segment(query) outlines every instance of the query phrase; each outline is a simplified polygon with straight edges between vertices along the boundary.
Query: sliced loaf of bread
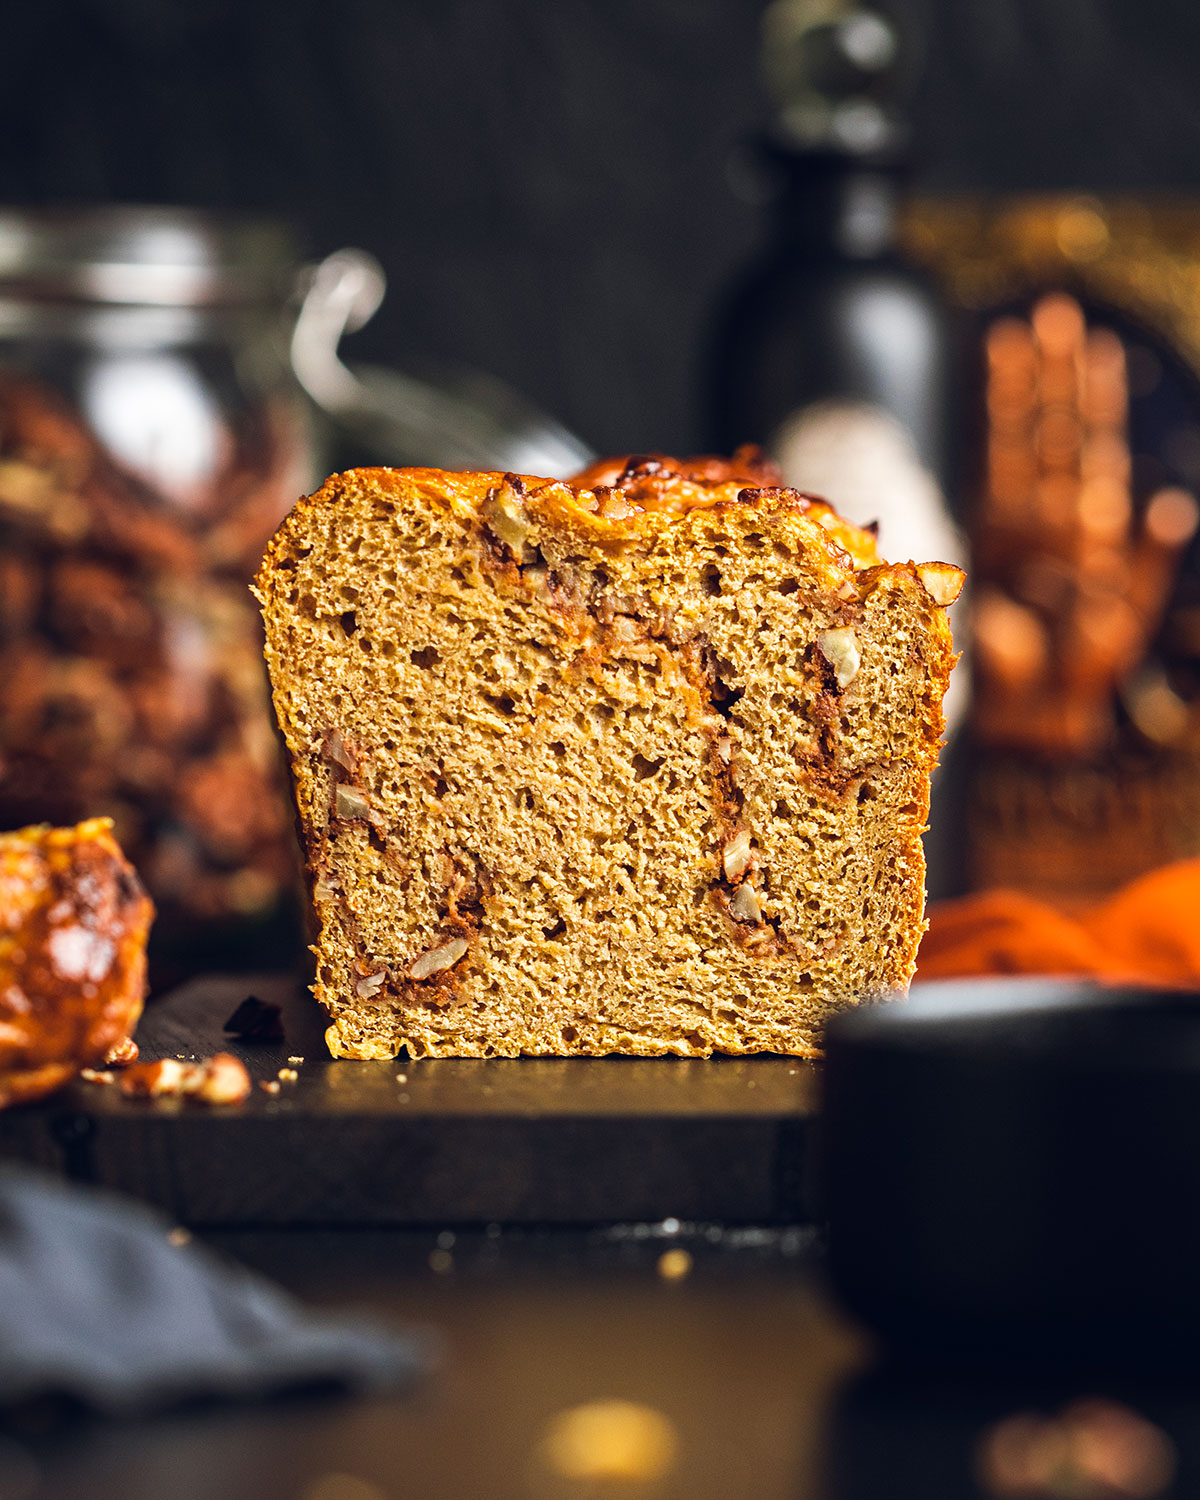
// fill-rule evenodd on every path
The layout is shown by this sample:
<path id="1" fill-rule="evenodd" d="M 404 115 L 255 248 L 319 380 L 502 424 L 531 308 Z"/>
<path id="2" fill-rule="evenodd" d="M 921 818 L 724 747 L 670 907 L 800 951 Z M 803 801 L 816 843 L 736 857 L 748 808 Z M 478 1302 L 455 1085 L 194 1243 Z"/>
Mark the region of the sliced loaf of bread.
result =
<path id="1" fill-rule="evenodd" d="M 317 921 L 315 993 L 329 1015 L 333 1055 L 356 1058 L 602 1054 L 813 1053 L 830 1010 L 907 986 L 923 927 L 923 832 L 953 651 L 947 613 L 963 575 L 945 564 L 881 563 L 871 535 L 842 521 L 825 503 L 775 485 L 750 456 L 733 464 L 658 458 L 607 461 L 570 483 L 509 474 L 372 469 L 338 475 L 297 506 L 271 544 L 258 577 L 276 711 L 289 751 Z"/>

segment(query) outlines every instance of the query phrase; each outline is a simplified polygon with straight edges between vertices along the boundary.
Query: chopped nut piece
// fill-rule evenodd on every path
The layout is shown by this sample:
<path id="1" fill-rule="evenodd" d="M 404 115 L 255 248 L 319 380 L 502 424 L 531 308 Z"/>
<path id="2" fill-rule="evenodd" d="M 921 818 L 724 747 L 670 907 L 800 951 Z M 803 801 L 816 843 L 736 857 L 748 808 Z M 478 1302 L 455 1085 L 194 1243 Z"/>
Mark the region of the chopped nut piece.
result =
<path id="1" fill-rule="evenodd" d="M 757 924 L 761 920 L 762 912 L 758 894 L 748 883 L 743 883 L 737 890 L 730 901 L 730 910 L 735 919 L 741 922 Z"/>
<path id="2" fill-rule="evenodd" d="M 387 978 L 387 970 L 360 977 L 355 984 L 355 991 L 358 996 L 365 999 L 374 998 L 385 983 Z"/>
<path id="3" fill-rule="evenodd" d="M 337 817 L 351 820 L 356 819 L 370 820 L 372 810 L 364 793 L 359 789 L 346 784 L 339 784 L 335 791 L 335 812 Z"/>
<path id="4" fill-rule="evenodd" d="M 124 1071 L 119 1081 L 120 1091 L 128 1097 L 158 1097 L 166 1095 L 181 1095 L 196 1086 L 200 1069 L 193 1065 L 169 1058 L 151 1062 L 136 1063 Z"/>
<path id="5" fill-rule="evenodd" d="M 449 968 L 468 951 L 469 944 L 464 938 L 455 938 L 437 948 L 428 951 L 418 957 L 412 965 L 409 972 L 412 979 L 420 981 Z"/>
<path id="6" fill-rule="evenodd" d="M 948 607 L 958 599 L 965 582 L 965 572 L 956 566 L 940 562 L 931 562 L 917 565 L 916 570 L 918 578 L 935 603 L 942 607 Z"/>
<path id="7" fill-rule="evenodd" d="M 857 587 L 851 580 L 847 579 L 837 589 L 837 595 L 840 599 L 848 601 L 853 598 L 857 597 L 858 591 Z"/>
<path id="8" fill-rule="evenodd" d="M 634 508 L 628 502 L 624 495 L 615 492 L 607 494 L 601 499 L 598 509 L 600 515 L 607 519 L 616 520 L 627 519 L 635 513 Z"/>
<path id="9" fill-rule="evenodd" d="M 324 757 L 337 765 L 347 773 L 353 775 L 356 769 L 356 758 L 339 730 L 331 727 L 322 740 L 321 752 Z"/>
<path id="10" fill-rule="evenodd" d="M 139 1054 L 139 1047 L 132 1038 L 126 1037 L 109 1049 L 104 1060 L 107 1067 L 125 1067 L 137 1061 Z"/>
<path id="11" fill-rule="evenodd" d="M 858 674 L 861 658 L 856 634 L 850 626 L 826 629 L 820 632 L 817 638 L 818 648 L 834 669 L 838 686 L 845 689 Z"/>
<path id="12" fill-rule="evenodd" d="M 753 860 L 750 832 L 743 828 L 736 831 L 726 845 L 723 854 L 723 866 L 726 879 L 732 881 L 740 879 L 751 866 Z"/>
<path id="13" fill-rule="evenodd" d="M 251 1087 L 251 1082 L 248 1072 L 240 1060 L 230 1053 L 218 1053 L 204 1066 L 203 1075 L 198 1086 L 193 1091 L 196 1098 L 205 1103 L 216 1105 L 241 1103 L 248 1097 Z"/>
<path id="14" fill-rule="evenodd" d="M 335 876 L 328 875 L 323 872 L 317 876 L 313 886 L 313 898 L 319 902 L 327 902 L 333 900 L 340 892 L 340 884 Z"/>
<path id="15" fill-rule="evenodd" d="M 303 1056 L 296 1056 L 294 1055 L 287 1058 L 288 1064 L 294 1066 L 302 1065 L 305 1060 Z"/>
<path id="16" fill-rule="evenodd" d="M 231 1053 L 219 1053 L 202 1063 L 188 1063 L 173 1059 L 133 1064 L 120 1076 L 119 1087 L 127 1097 L 155 1098 L 165 1096 L 190 1096 L 205 1104 L 238 1104 L 247 1097 L 251 1086 L 249 1076 L 243 1064 Z"/>
<path id="17" fill-rule="evenodd" d="M 733 741 L 730 736 L 726 735 L 718 738 L 715 743 L 715 748 L 718 756 L 727 766 L 731 761 L 733 750 Z"/>
<path id="18" fill-rule="evenodd" d="M 484 517 L 494 533 L 520 557 L 524 542 L 530 529 L 520 497 L 511 485 L 505 481 L 494 493 L 482 508 Z"/>
<path id="19" fill-rule="evenodd" d="M 80 1073 L 81 1079 L 94 1084 L 113 1084 L 116 1080 L 116 1076 L 113 1072 L 98 1070 L 91 1068 L 83 1068 Z"/>

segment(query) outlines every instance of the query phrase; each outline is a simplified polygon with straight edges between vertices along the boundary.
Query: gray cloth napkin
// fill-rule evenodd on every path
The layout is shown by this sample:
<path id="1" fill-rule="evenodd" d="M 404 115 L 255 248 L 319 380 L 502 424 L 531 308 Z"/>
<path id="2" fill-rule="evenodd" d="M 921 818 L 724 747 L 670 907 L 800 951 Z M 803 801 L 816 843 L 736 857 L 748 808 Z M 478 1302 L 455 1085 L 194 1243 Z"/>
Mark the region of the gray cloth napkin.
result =
<path id="1" fill-rule="evenodd" d="M 192 1242 L 172 1243 L 169 1222 L 139 1204 L 14 1167 L 0 1167 L 0 1404 L 63 1394 L 104 1412 L 127 1415 L 198 1397 L 255 1398 L 288 1388 L 330 1382 L 352 1389 L 389 1389 L 409 1383 L 425 1363 L 421 1341 L 353 1319 L 312 1315 L 274 1285 Z"/>

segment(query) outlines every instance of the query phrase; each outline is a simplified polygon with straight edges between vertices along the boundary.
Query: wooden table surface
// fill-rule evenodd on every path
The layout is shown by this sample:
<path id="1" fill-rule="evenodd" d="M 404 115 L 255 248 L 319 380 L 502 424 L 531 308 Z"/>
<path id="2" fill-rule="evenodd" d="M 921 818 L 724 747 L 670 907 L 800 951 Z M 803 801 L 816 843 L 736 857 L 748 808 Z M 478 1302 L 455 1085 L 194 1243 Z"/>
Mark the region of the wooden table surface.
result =
<path id="1" fill-rule="evenodd" d="M 0 1494 L 7 1500 L 511 1500 L 621 1500 L 977 1500 L 1021 1494 L 1027 1500 L 1163 1500 L 1200 1494 L 1200 1392 L 1112 1384 L 1097 1375 L 1072 1384 L 913 1374 L 873 1367 L 868 1342 L 839 1319 L 823 1293 L 811 1233 L 803 1229 L 629 1224 L 596 1231 L 218 1231 L 204 1237 L 321 1307 L 365 1310 L 379 1320 L 430 1330 L 440 1352 L 436 1365 L 413 1391 L 388 1397 L 305 1396 L 247 1405 L 225 1404 L 128 1422 L 54 1421 L 38 1410 L 0 1417 Z M 1064 1489 L 988 1489 L 976 1476 L 995 1425 L 1023 1412 L 1053 1419 L 1081 1397 L 1114 1399 L 1157 1427 L 1177 1473 L 1173 1484 L 1120 1490 L 1063 1478 Z M 616 1399 L 650 1411 L 674 1442 L 656 1480 L 589 1483 L 565 1473 L 547 1449 L 547 1433 L 572 1408 Z M 674 1247 L 693 1257 L 690 1273 L 672 1281 L 660 1273 L 661 1256 Z"/>
<path id="2" fill-rule="evenodd" d="M 431 1330 L 439 1350 L 437 1365 L 413 1392 L 384 1398 L 304 1397 L 246 1406 L 229 1405 L 127 1423 L 79 1423 L 38 1431 L 38 1414 L 7 1422 L 8 1447 L 0 1437 L 0 1494 L 9 1497 L 4 1468 L 36 1468 L 38 1500 L 371 1500 L 577 1496 L 597 1492 L 557 1472 L 543 1451 L 546 1432 L 558 1413 L 582 1403 L 619 1399 L 650 1408 L 669 1423 L 676 1451 L 658 1484 L 608 1484 L 598 1494 L 791 1499 L 813 1494 L 825 1412 L 836 1385 L 855 1360 L 856 1341 L 829 1315 L 805 1270 L 811 1239 L 804 1231 L 740 1230 L 726 1243 L 711 1230 L 669 1235 L 659 1226 L 629 1226 L 602 1232 L 505 1235 L 358 1231 L 256 1231 L 205 1237 L 319 1305 L 368 1309 L 376 1318 Z M 683 1242 L 695 1260 L 691 1274 L 670 1282 L 657 1272 L 662 1252 Z"/>
<path id="3" fill-rule="evenodd" d="M 137 1034 L 143 1056 L 194 1058 L 232 1049 L 244 1060 L 256 1082 L 274 1079 L 292 1056 L 304 1058 L 276 1095 L 255 1089 L 244 1105 L 214 1110 L 176 1099 L 126 1100 L 115 1087 L 78 1082 L 45 1102 L 0 1113 L 0 1156 L 17 1158 L 140 1197 L 190 1225 L 414 1225 L 450 1222 L 592 1224 L 623 1219 L 675 1217 L 731 1222 L 788 1223 L 809 1217 L 808 1143 L 817 1103 L 817 1072 L 811 1062 L 785 1057 L 712 1058 L 440 1059 L 411 1062 L 335 1062 L 327 1056 L 318 1006 L 298 983 L 279 978 L 214 976 L 194 981 L 149 1006 Z M 287 1035 L 283 1043 L 239 1042 L 222 1031 L 234 1008 L 250 993 L 282 1006 Z"/>

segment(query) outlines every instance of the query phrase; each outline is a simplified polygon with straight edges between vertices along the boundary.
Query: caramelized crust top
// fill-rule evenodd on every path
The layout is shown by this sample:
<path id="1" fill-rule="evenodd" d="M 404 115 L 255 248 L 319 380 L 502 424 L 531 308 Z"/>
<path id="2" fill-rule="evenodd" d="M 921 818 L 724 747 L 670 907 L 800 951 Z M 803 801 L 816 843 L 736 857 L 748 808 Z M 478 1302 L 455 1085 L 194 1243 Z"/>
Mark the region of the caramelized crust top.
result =
<path id="1" fill-rule="evenodd" d="M 83 1067 L 99 1065 L 130 1034 L 140 1017 L 145 990 L 146 942 L 154 908 L 112 834 L 110 819 L 96 818 L 72 828 L 33 827 L 0 835 L 0 1106 L 40 1096 L 61 1084 Z"/>
<path id="2" fill-rule="evenodd" d="M 626 540 L 659 530 L 697 511 L 749 507 L 769 515 L 790 511 L 828 556 L 831 588 L 837 588 L 849 575 L 882 565 L 873 531 L 846 521 L 826 500 L 783 485 L 777 467 L 749 444 L 728 460 L 707 455 L 682 459 L 661 455 L 622 456 L 599 460 L 567 481 L 497 472 L 449 472 L 429 468 L 353 470 L 358 482 L 401 495 L 415 485 L 426 503 L 449 506 L 457 515 L 485 522 L 505 543 L 519 552 L 524 516 L 538 517 L 594 546 L 620 548 Z M 260 590 L 293 536 L 300 536 L 328 489 L 342 478 L 334 475 L 320 491 L 301 499 L 269 545 L 256 581 Z"/>

